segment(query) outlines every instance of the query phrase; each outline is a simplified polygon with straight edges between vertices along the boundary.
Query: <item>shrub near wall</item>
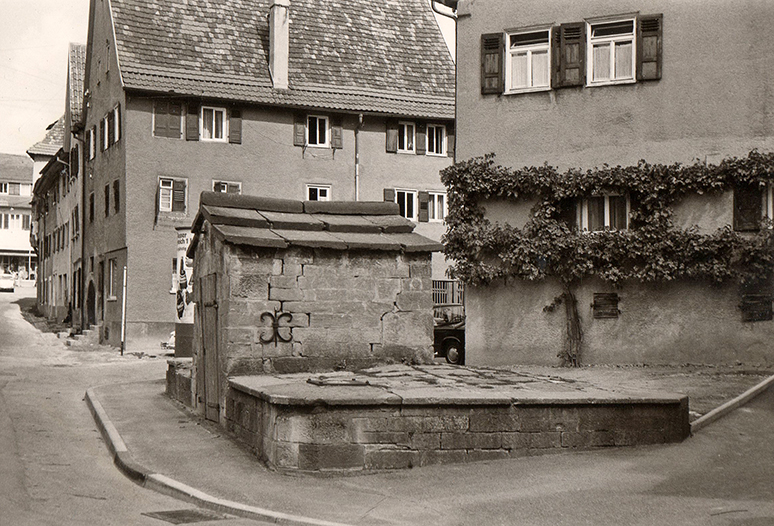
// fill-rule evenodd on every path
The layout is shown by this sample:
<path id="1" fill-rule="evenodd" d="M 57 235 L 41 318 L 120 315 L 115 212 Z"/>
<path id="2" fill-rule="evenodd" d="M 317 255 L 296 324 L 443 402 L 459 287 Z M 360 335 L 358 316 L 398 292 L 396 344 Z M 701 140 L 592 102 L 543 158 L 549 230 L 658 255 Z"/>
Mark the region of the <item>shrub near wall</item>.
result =
<path id="1" fill-rule="evenodd" d="M 744 291 L 769 291 L 774 258 L 771 228 L 762 228 L 756 233 L 738 233 L 728 226 L 704 234 L 694 227 L 676 228 L 672 221 L 672 206 L 688 196 L 727 192 L 741 185 L 767 186 L 774 177 L 774 154 L 752 151 L 747 157 L 726 159 L 717 165 L 694 164 L 652 165 L 642 161 L 636 167 L 606 166 L 584 171 L 573 169 L 561 172 L 550 166 L 513 169 L 496 165 L 492 155 L 466 160 L 446 169 L 441 173 L 449 194 L 448 230 L 444 239 L 446 256 L 453 260 L 452 276 L 472 285 L 485 285 L 495 280 L 543 281 L 552 277 L 561 283 L 562 294 L 544 307 L 548 312 L 562 305 L 566 314 L 566 336 L 559 353 L 563 363 L 577 365 L 581 362 L 583 332 L 574 291 L 583 279 L 596 278 L 619 287 L 625 282 L 666 283 L 682 280 L 717 285 L 735 283 Z M 575 203 L 581 198 L 605 193 L 630 196 L 630 228 L 626 230 L 606 230 L 589 235 L 575 229 Z M 522 228 L 491 222 L 485 217 L 484 203 L 494 199 L 535 202 L 528 220 Z"/>

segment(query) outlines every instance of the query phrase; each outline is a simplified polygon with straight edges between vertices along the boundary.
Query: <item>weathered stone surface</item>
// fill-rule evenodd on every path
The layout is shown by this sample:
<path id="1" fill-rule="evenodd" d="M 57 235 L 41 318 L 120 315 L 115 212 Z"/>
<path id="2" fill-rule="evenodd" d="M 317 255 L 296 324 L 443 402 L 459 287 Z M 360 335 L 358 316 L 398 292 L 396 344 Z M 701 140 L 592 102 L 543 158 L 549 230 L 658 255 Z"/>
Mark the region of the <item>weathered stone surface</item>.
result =
<path id="1" fill-rule="evenodd" d="M 432 310 L 433 305 L 432 300 L 432 296 L 429 290 L 421 291 L 406 291 L 404 290 L 397 295 L 396 300 L 397 308 L 401 311 L 408 311 L 432 317 Z"/>
<path id="2" fill-rule="evenodd" d="M 321 444 L 298 444 L 298 468 L 302 470 L 327 470 L 361 468 L 364 466 L 364 460 L 365 454 L 363 446 L 354 444 L 331 445 Z"/>
<path id="3" fill-rule="evenodd" d="M 467 432 L 465 433 L 441 433 L 441 449 L 499 449 L 501 446 L 501 433 L 475 433 Z"/>
<path id="4" fill-rule="evenodd" d="M 508 432 L 502 433 L 502 447 L 505 449 L 540 449 L 557 448 L 562 447 L 561 432 L 553 431 L 546 431 L 542 432 L 514 432 L 510 433 Z"/>
<path id="5" fill-rule="evenodd" d="M 365 467 L 368 469 L 405 469 L 420 465 L 421 457 L 419 452 L 408 450 L 395 450 L 382 449 L 368 452 L 365 459 Z"/>
<path id="6" fill-rule="evenodd" d="M 274 275 L 269 277 L 268 283 L 271 287 L 284 288 L 297 288 L 299 285 L 298 280 L 301 278 L 297 277 L 280 275 L 280 276 Z"/>
<path id="7" fill-rule="evenodd" d="M 257 274 L 235 273 L 232 272 L 229 276 L 230 284 L 230 296 L 234 298 L 241 298 L 264 299 L 268 297 L 268 274 Z"/>
<path id="8" fill-rule="evenodd" d="M 432 345 L 432 314 L 429 310 L 425 313 L 391 312 L 383 316 L 383 339 L 381 343 L 386 346 L 391 345 L 409 347 L 415 349 L 421 349 Z"/>
<path id="9" fill-rule="evenodd" d="M 609 431 L 598 431 L 582 432 L 569 431 L 561 433 L 561 439 L 562 447 L 569 448 L 579 448 L 600 447 L 611 446 L 615 445 L 615 434 Z"/>
<path id="10" fill-rule="evenodd" d="M 287 288 L 269 287 L 269 299 L 283 302 L 286 301 L 299 301 L 304 300 L 304 293 L 298 288 Z"/>

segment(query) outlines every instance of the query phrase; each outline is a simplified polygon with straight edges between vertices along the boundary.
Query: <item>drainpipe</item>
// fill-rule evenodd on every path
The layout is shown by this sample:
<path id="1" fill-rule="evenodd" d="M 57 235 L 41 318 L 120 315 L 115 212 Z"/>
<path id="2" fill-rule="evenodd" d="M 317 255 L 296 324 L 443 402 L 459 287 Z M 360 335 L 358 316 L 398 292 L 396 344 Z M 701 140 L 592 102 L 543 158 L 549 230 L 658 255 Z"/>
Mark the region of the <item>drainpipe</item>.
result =
<path id="1" fill-rule="evenodd" d="M 364 121 L 364 116 L 361 112 L 358 116 L 358 123 L 355 128 L 354 134 L 355 154 L 355 174 L 354 187 L 355 201 L 359 201 L 360 164 L 359 157 L 359 130 L 363 127 Z"/>

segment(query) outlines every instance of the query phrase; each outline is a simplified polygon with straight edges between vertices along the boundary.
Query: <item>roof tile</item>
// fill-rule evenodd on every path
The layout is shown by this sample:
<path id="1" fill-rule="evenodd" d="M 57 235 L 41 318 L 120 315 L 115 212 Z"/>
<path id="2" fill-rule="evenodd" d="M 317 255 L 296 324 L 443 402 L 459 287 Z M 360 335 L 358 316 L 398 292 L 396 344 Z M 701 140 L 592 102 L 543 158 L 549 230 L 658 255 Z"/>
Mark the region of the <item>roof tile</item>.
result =
<path id="1" fill-rule="evenodd" d="M 52 156 L 56 155 L 60 148 L 62 148 L 64 139 L 64 115 L 48 127 L 45 137 L 27 150 L 27 154 L 31 156 L 38 155 L 45 155 Z"/>

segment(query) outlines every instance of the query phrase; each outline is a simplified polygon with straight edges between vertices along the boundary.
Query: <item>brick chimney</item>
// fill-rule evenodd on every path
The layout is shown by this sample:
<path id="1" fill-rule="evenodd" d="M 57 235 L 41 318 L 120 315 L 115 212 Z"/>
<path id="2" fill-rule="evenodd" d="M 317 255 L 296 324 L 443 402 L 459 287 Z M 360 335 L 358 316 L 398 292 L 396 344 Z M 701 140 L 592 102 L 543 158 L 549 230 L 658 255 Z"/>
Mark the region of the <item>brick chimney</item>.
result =
<path id="1" fill-rule="evenodd" d="M 287 89 L 289 86 L 288 82 L 289 42 L 289 14 L 290 0 L 271 0 L 269 20 L 270 29 L 269 40 L 269 68 L 272 79 L 273 87 L 279 89 Z"/>

